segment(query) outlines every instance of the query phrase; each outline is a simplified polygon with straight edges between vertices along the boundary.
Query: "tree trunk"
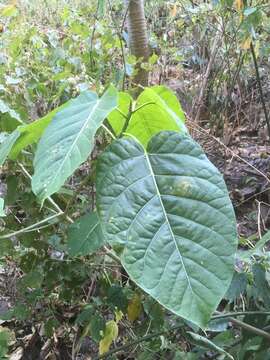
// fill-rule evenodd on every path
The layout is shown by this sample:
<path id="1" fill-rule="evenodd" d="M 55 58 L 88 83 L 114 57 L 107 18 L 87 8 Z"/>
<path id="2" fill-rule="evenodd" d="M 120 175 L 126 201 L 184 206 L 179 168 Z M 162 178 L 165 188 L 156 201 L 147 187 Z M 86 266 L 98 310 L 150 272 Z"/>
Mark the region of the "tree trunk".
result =
<path id="1" fill-rule="evenodd" d="M 136 68 L 137 69 L 137 73 L 134 78 L 134 82 L 139 85 L 146 86 L 148 85 L 148 72 L 140 66 L 142 62 L 147 62 L 149 57 L 149 51 L 148 42 L 146 21 L 144 11 L 144 0 L 126 0 L 125 2 L 128 7 L 127 12 L 127 21 L 129 41 L 129 46 L 131 54 L 135 56 L 139 61 Z"/>

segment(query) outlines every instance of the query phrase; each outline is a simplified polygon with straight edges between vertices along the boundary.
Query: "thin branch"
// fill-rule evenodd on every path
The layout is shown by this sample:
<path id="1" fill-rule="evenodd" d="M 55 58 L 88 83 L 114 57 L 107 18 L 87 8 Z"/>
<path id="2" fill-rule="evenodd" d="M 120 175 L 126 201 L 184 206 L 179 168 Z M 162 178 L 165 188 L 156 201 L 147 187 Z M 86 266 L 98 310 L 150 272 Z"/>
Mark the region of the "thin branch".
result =
<path id="1" fill-rule="evenodd" d="M 231 322 L 233 324 L 240 327 L 241 328 L 249 332 L 253 333 L 258 336 L 265 338 L 268 340 L 270 340 L 270 333 L 265 332 L 265 331 L 250 325 L 239 320 L 233 318 L 229 318 L 229 319 Z"/>
<path id="2" fill-rule="evenodd" d="M 189 125 L 193 130 L 194 130 L 204 134 L 210 137 L 216 141 L 216 142 L 222 146 L 228 151 L 235 157 L 246 164 L 251 168 L 257 173 L 261 175 L 264 179 L 266 179 L 269 184 L 270 182 L 270 180 L 268 176 L 266 175 L 261 171 L 246 160 L 237 154 L 232 150 L 221 141 L 217 138 L 211 134 L 208 133 L 207 130 L 204 129 L 200 126 L 191 121 L 190 120 Z"/>
<path id="3" fill-rule="evenodd" d="M 94 360 L 98 360 L 106 358 L 112 355 L 121 351 L 124 351 L 133 346 L 135 346 L 141 343 L 152 339 L 153 338 L 160 336 L 164 334 L 180 328 L 183 327 L 183 324 L 179 325 L 178 325 L 171 327 L 168 331 L 167 329 L 165 330 L 144 336 L 127 344 L 120 346 L 112 350 L 105 353 L 94 358 L 92 359 Z"/>
<path id="4" fill-rule="evenodd" d="M 254 47 L 252 42 L 251 41 L 250 48 L 253 60 L 256 73 L 256 77 L 259 89 L 260 96 L 263 109 L 267 126 L 269 139 L 270 139 L 270 122 L 268 114 L 264 97 L 263 92 L 262 86 L 260 78 L 259 70 L 255 52 Z"/>
<path id="5" fill-rule="evenodd" d="M 204 75 L 198 100 L 198 101 L 195 102 L 199 105 L 198 106 L 196 114 L 194 121 L 196 123 L 198 123 L 204 103 L 204 99 L 205 93 L 207 87 L 208 81 L 212 68 L 215 59 L 217 54 L 219 44 L 221 40 L 221 36 L 218 32 L 216 36 L 217 37 L 215 37 L 209 62 L 208 63 L 207 68 Z M 195 103 L 193 106 L 195 107 Z"/>
<path id="6" fill-rule="evenodd" d="M 105 246 L 104 245 L 104 249 L 105 251 L 107 256 L 108 256 L 116 262 L 121 265 L 121 261 L 119 257 L 110 249 Z"/>
<path id="7" fill-rule="evenodd" d="M 52 197 L 49 196 L 46 200 L 48 200 L 54 207 L 60 215 L 64 214 L 64 212 L 52 198 Z M 32 180 L 32 176 L 30 174 L 23 165 L 19 163 L 19 166 L 22 170 L 25 175 L 31 180 Z M 73 221 L 70 217 L 66 215 L 65 218 L 66 218 L 68 222 L 73 223 Z"/>
<path id="8" fill-rule="evenodd" d="M 244 312 L 239 312 L 223 313 L 225 314 L 218 312 L 218 314 L 213 316 L 212 316 L 211 320 L 213 320 L 227 318 L 240 316 L 253 315 L 266 315 L 264 316 L 270 315 L 270 312 L 260 311 L 242 311 Z"/>
<path id="9" fill-rule="evenodd" d="M 40 230 L 39 229 L 39 226 L 51 220 L 64 214 L 65 213 L 61 212 L 48 217 L 36 223 L 24 228 L 17 231 L 0 236 L 0 239 L 12 238 L 11 237 L 27 232 Z"/>
<path id="10" fill-rule="evenodd" d="M 90 43 L 90 67 L 91 71 L 94 71 L 93 51 L 94 38 L 96 29 L 96 23 L 98 19 L 98 15 L 99 7 L 100 4 L 98 0 L 97 4 L 96 11 L 94 15 L 94 22 L 92 30 L 91 38 Z"/>
<path id="11" fill-rule="evenodd" d="M 270 334 L 260 329 L 254 327 L 239 320 L 232 318 L 232 316 L 239 316 L 255 314 L 270 315 L 270 312 L 250 311 L 252 312 L 239 312 L 235 313 L 219 314 L 212 317 L 211 320 L 219 319 L 228 317 L 231 322 L 235 325 L 240 327 L 259 336 L 266 338 L 270 341 Z M 108 357 L 121 351 L 125 351 L 129 348 L 137 345 L 141 343 L 170 332 L 178 329 L 184 326 L 182 323 L 181 325 L 177 325 L 173 326 L 168 330 L 167 329 L 156 333 L 144 336 L 138 339 L 121 346 L 120 346 L 94 358 L 93 360 L 97 360 L 104 359 Z"/>
<path id="12" fill-rule="evenodd" d="M 270 312 L 256 311 L 247 311 L 245 312 L 228 313 L 226 314 L 219 313 L 211 318 L 212 320 L 224 318 L 228 318 L 228 319 L 232 324 L 237 326 L 245 330 L 267 339 L 270 340 L 270 334 L 265 331 L 248 324 L 244 322 L 234 318 L 234 317 L 238 316 L 249 315 L 263 315 L 265 316 L 270 315 Z"/>
<path id="13" fill-rule="evenodd" d="M 121 54 L 123 65 L 124 70 L 123 70 L 122 89 L 124 92 L 125 88 L 126 70 L 126 65 L 125 54 L 124 50 L 123 39 L 122 35 L 125 22 L 128 13 L 128 9 L 129 7 L 128 5 L 125 11 L 121 27 L 118 29 L 116 20 L 115 19 L 113 15 L 113 11 L 112 6 L 110 1 L 108 1 L 110 10 L 111 17 L 114 24 L 119 41 L 120 42 Z"/>

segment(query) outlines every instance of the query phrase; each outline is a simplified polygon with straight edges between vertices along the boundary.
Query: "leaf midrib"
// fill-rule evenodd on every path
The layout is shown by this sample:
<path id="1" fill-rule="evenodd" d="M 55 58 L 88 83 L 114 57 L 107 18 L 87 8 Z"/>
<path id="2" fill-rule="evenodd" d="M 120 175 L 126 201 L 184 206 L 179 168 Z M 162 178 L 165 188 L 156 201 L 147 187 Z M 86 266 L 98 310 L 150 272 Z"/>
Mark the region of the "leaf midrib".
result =
<path id="1" fill-rule="evenodd" d="M 171 224 L 170 223 L 164 206 L 162 200 L 161 196 L 155 177 L 150 160 L 147 153 L 144 148 L 144 153 L 147 164 L 149 168 L 150 173 L 152 176 L 153 182 L 156 189 L 157 195 L 159 199 L 161 205 L 162 211 L 164 215 L 165 221 L 167 224 L 172 238 L 179 255 L 181 263 L 183 267 L 184 273 L 185 273 L 188 284 L 189 287 L 192 293 L 194 293 L 191 285 L 183 259 L 178 246 L 177 243 L 176 239 L 172 230 Z"/>
<path id="2" fill-rule="evenodd" d="M 98 106 L 101 100 L 102 99 L 98 99 L 97 103 L 94 106 L 90 112 L 83 125 L 81 129 L 77 135 L 71 146 L 69 150 L 66 154 L 61 164 L 56 173 L 52 182 L 50 183 L 53 183 L 54 182 L 56 177 L 58 176 L 61 171 L 63 167 L 63 165 L 66 161 L 70 154 L 74 148 L 79 138 L 84 131 L 91 117 L 91 116 Z M 90 144 L 90 141 L 89 142 Z"/>

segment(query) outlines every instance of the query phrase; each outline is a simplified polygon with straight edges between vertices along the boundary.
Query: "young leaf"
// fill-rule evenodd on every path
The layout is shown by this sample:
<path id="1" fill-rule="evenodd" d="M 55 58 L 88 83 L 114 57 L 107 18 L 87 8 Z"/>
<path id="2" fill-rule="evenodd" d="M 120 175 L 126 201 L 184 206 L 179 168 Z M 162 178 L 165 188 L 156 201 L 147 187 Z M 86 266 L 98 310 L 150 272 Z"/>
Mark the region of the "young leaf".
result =
<path id="1" fill-rule="evenodd" d="M 139 295 L 136 292 L 128 305 L 127 313 L 128 319 L 132 322 L 133 322 L 140 316 L 142 309 L 141 299 Z"/>
<path id="2" fill-rule="evenodd" d="M 14 144 L 20 135 L 20 132 L 17 130 L 15 130 L 4 139 L 0 146 L 0 166 L 2 166 L 9 154 Z"/>
<path id="3" fill-rule="evenodd" d="M 87 158 L 93 149 L 94 143 L 94 137 L 98 129 L 106 117 L 117 105 L 117 90 L 111 86 L 100 99 L 94 92 L 87 91 L 70 101 L 69 105 L 58 113 L 46 129 L 38 145 L 34 161 L 34 175 L 32 179 L 32 187 L 33 191 L 42 201 L 59 190 L 66 180 Z"/>
<path id="4" fill-rule="evenodd" d="M 178 121 L 177 118 L 181 120 L 182 123 L 185 123 L 185 115 L 182 108 L 180 103 L 176 95 L 168 88 L 164 86 L 160 86 L 156 85 L 158 86 L 154 86 L 151 88 L 159 97 L 161 102 L 162 100 L 165 106 L 166 105 L 167 105 L 172 113 L 172 117 L 175 117 L 176 121 Z"/>
<path id="5" fill-rule="evenodd" d="M 220 173 L 207 158 L 200 147 L 190 137 L 174 132 L 161 132 L 151 139 L 146 152 L 141 144 L 130 138 L 117 139 L 102 155 L 99 161 L 97 171 L 97 206 L 105 239 L 112 245 L 120 245 L 124 247 L 121 257 L 122 263 L 132 280 L 164 306 L 178 315 L 200 326 L 205 326 L 230 284 L 233 275 L 234 259 L 237 243 L 235 217 L 225 184 Z"/>
<path id="6" fill-rule="evenodd" d="M 103 245 L 103 236 L 97 213 L 93 212 L 85 215 L 77 220 L 76 222 L 70 225 L 67 237 L 69 256 L 85 255 L 92 254 Z"/>
<path id="7" fill-rule="evenodd" d="M 116 322 L 112 320 L 106 323 L 106 327 L 104 333 L 104 335 L 102 339 L 99 344 L 99 354 L 101 355 L 105 353 L 109 350 L 110 346 L 115 339 L 116 341 L 116 339 L 118 335 L 118 326 Z"/>
<path id="8" fill-rule="evenodd" d="M 154 135 L 163 130 L 172 130 L 184 133 L 188 133 L 184 124 L 185 120 L 185 117 L 180 105 L 175 95 L 163 86 L 158 86 L 151 88 L 146 88 L 140 95 L 137 101 L 137 109 L 132 115 L 128 126 L 126 132 L 134 136 L 145 146 L 151 138 Z"/>

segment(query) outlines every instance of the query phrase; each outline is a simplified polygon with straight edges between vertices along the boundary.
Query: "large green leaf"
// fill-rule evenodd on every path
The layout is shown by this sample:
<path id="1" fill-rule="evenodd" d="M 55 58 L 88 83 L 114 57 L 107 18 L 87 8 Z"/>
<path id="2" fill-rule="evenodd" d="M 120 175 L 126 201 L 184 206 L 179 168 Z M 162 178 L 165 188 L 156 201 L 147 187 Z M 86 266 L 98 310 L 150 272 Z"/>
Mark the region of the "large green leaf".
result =
<path id="1" fill-rule="evenodd" d="M 35 143 L 39 140 L 47 126 L 48 126 L 56 114 L 61 110 L 67 106 L 70 103 L 68 102 L 53 110 L 45 116 L 31 123 L 26 125 L 20 126 L 17 129 L 21 134 L 19 138 L 16 141 L 14 145 L 11 150 L 9 157 L 14 160 L 18 156 L 22 149 L 26 148 L 26 147 Z"/>
<path id="2" fill-rule="evenodd" d="M 84 255 L 92 254 L 103 245 L 103 236 L 97 213 L 93 212 L 85 215 L 77 220 L 76 222 L 70 225 L 67 238 L 69 255 L 71 256 Z"/>
<path id="3" fill-rule="evenodd" d="M 126 132 L 135 136 L 145 147 L 153 135 L 154 135 L 163 130 L 173 130 L 185 133 L 187 133 L 187 130 L 184 124 L 185 120 L 185 117 L 180 105 L 175 95 L 170 90 L 163 86 L 158 86 L 151 88 L 146 88 L 140 95 L 136 104 L 138 110 L 133 113 L 130 120 L 129 125 Z"/>
<path id="4" fill-rule="evenodd" d="M 185 123 L 185 115 L 182 108 L 180 103 L 177 97 L 172 90 L 171 90 L 164 86 L 160 85 L 161 86 L 157 85 L 151 88 L 159 97 L 159 102 L 169 107 L 169 112 L 171 112 L 171 116 L 174 117 L 176 122 L 180 121 L 178 119 L 183 123 Z"/>
<path id="5" fill-rule="evenodd" d="M 160 132 L 150 142 L 146 151 L 134 138 L 125 138 L 115 141 L 102 155 L 99 161 L 97 171 L 97 205 L 105 240 L 112 245 L 118 245 L 123 247 L 121 258 L 122 263 L 131 278 L 144 290 L 171 311 L 200 326 L 205 326 L 230 284 L 234 268 L 234 256 L 237 244 L 236 226 L 234 213 L 223 178 L 217 169 L 207 158 L 200 147 L 190 137 L 174 132 Z"/>
<path id="6" fill-rule="evenodd" d="M 101 126 L 103 121 L 106 117 L 117 105 L 117 90 L 111 86 L 100 99 L 94 92 L 86 91 L 70 102 L 69 106 L 58 112 L 46 129 L 38 145 L 34 161 L 34 175 L 32 179 L 32 188 L 34 192 L 42 201 L 54 193 L 58 191 L 65 181 L 87 158 L 93 149 L 94 143 L 94 137 L 98 128 Z"/>
<path id="7" fill-rule="evenodd" d="M 187 129 L 184 124 L 185 122 L 185 115 L 177 98 L 173 92 L 164 86 L 154 86 L 150 88 L 147 88 L 141 93 L 136 102 L 136 108 L 131 115 L 126 132 L 134 136 L 145 146 L 146 146 L 151 137 L 162 130 L 173 130 L 188 133 Z M 128 116 L 132 99 L 130 95 L 120 91 L 118 101 L 118 109 L 114 110 L 108 117 L 109 122 L 117 135 L 119 135 L 125 124 L 126 120 L 125 116 Z"/>
<path id="8" fill-rule="evenodd" d="M 4 163 L 12 148 L 14 144 L 20 135 L 20 131 L 16 130 L 15 131 L 8 135 L 1 144 L 0 147 L 0 167 Z"/>

